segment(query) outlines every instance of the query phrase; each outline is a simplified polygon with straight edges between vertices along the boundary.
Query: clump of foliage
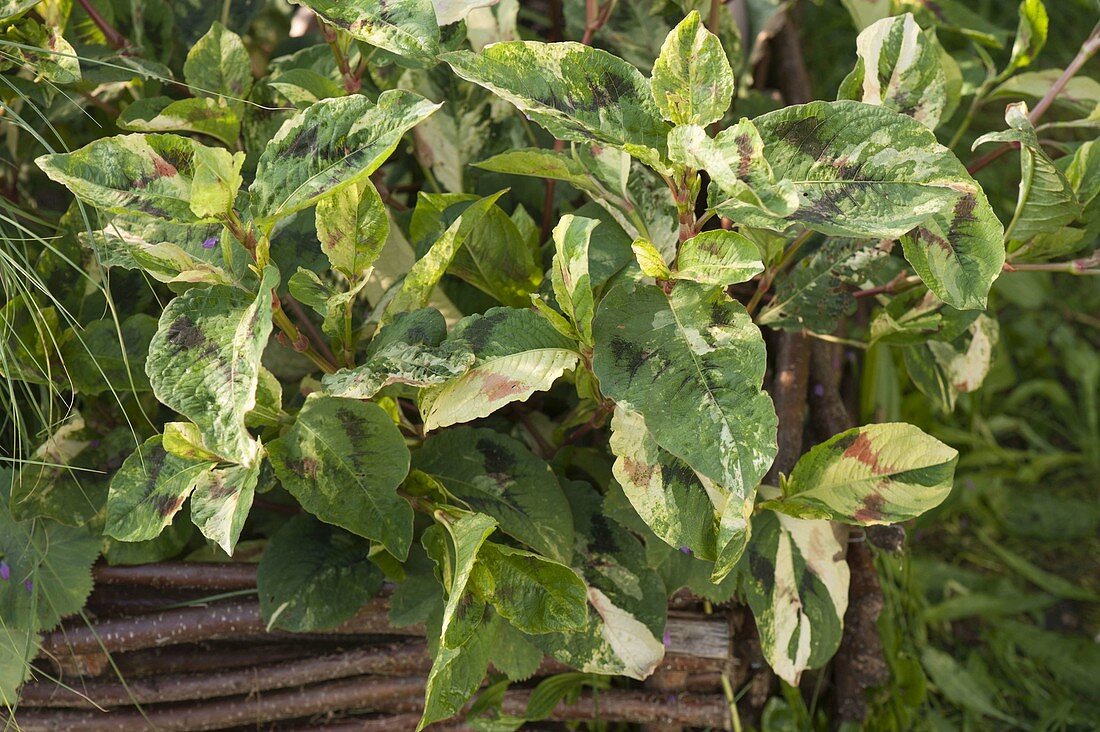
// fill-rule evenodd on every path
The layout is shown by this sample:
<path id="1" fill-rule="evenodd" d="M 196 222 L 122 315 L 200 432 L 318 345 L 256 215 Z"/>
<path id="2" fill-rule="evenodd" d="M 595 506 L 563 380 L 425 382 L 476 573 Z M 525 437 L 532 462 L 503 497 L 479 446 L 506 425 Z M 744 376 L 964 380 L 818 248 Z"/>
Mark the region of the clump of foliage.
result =
<path id="1" fill-rule="evenodd" d="M 42 1 L 0 5 L 6 36 L 5 114 L 21 127 L 15 155 L 35 159 L 4 181 L 15 192 L 33 189 L 44 220 L 4 222 L 36 233 L 17 246 L 60 301 L 30 290 L 4 294 L 2 368 L 12 403 L 65 406 L 64 419 L 27 417 L 46 438 L 15 458 L 0 512 L 0 697 L 13 704 L 39 634 L 83 604 L 92 562 L 144 563 L 176 556 L 201 536 L 231 556 L 240 543 L 266 538 L 257 582 L 269 627 L 312 632 L 341 624 L 390 581 L 394 624 L 426 623 L 433 651 L 422 725 L 455 715 L 493 668 L 513 681 L 530 677 L 545 654 L 583 672 L 645 679 L 663 658 L 667 597 L 684 586 L 716 603 L 739 597 L 752 609 L 766 662 L 791 686 L 837 653 L 849 598 L 848 527 L 903 523 L 939 505 L 951 493 L 958 451 L 900 418 L 828 433 L 782 472 L 774 469 L 781 420 L 764 385 L 770 359 L 763 331 L 803 332 L 898 360 L 924 399 L 946 413 L 984 382 L 1000 333 L 986 298 L 1002 270 L 1094 271 L 1098 197 L 1097 108 L 1062 92 L 1074 76 L 1024 71 L 1043 47 L 1049 26 L 1042 2 L 1024 0 L 1014 41 L 957 3 L 848 2 L 859 31 L 854 64 L 833 100 L 786 106 L 751 88 L 754 48 L 725 3 L 566 4 L 567 24 L 583 18 L 582 42 L 537 40 L 517 1 L 301 0 L 315 14 L 291 53 L 271 57 L 287 15 L 261 3 L 192 28 L 162 2 L 138 19 L 112 3 Z M 972 141 L 975 149 L 1019 156 L 1021 180 L 1001 216 L 959 157 L 977 111 L 992 98 L 1009 101 L 1002 125 Z M 87 123 L 71 99 L 93 97 L 115 113 L 101 128 Z M 54 151 L 20 110 L 33 110 L 62 127 Z M 1100 44 L 1095 30 L 1074 62 L 1079 69 Z M 660 38 L 628 33 L 641 13 Z M 276 521 L 270 506 L 302 509 L 292 521 Z M 779 6 L 763 2 L 752 20 L 763 25 Z M 173 54 L 173 24 L 180 25 L 187 54 Z M 1044 136 L 1061 135 L 1055 160 Z"/>

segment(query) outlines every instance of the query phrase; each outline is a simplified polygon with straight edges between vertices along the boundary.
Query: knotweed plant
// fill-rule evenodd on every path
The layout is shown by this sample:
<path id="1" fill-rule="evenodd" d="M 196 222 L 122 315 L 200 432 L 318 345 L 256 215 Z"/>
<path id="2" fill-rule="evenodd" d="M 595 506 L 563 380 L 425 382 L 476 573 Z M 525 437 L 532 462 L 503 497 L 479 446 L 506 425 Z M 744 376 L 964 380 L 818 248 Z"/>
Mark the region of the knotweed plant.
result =
<path id="1" fill-rule="evenodd" d="M 180 30 L 189 45 L 181 67 L 155 45 L 169 36 L 157 20 L 114 19 L 145 39 L 121 35 L 110 17 L 60 3 L 11 0 L 0 7 L 9 36 L 7 85 L 60 108 L 71 152 L 45 152 L 24 134 L 16 143 L 43 208 L 69 205 L 43 174 L 76 197 L 51 230 L 95 285 L 65 293 L 77 321 L 28 317 L 40 293 L 7 294 L 2 317 L 7 384 L 49 384 L 69 394 L 73 412 L 43 438 L 38 458 L 13 467 L 0 514 L 0 693 L 13 704 L 39 634 L 82 605 L 95 558 L 134 564 L 177 556 L 200 535 L 230 556 L 241 543 L 265 540 L 257 586 L 268 627 L 312 632 L 340 625 L 389 582 L 394 625 L 426 624 L 433 656 L 421 725 L 456 715 L 493 670 L 511 679 L 527 679 L 546 655 L 582 672 L 646 679 L 664 658 L 667 597 L 684 586 L 716 602 L 737 598 L 751 607 L 765 660 L 787 684 L 828 662 L 840 644 L 849 595 L 848 528 L 905 522 L 939 505 L 950 493 L 958 452 L 908 423 L 875 423 L 827 434 L 782 472 L 774 470 L 781 424 L 764 381 L 770 365 L 764 330 L 898 350 L 916 387 L 944 411 L 983 383 L 998 336 L 997 320 L 984 311 L 992 282 L 1007 268 L 1092 268 L 1087 258 L 1064 261 L 1096 240 L 1099 164 L 1094 110 L 1059 109 L 1059 122 L 1036 127 L 1077 69 L 1041 82 L 1023 72 L 1044 44 L 1048 22 L 1041 1 L 1025 0 L 1014 41 L 985 36 L 956 3 L 850 2 L 860 30 L 851 70 L 833 99 L 786 107 L 752 88 L 752 49 L 725 3 L 659 2 L 645 22 L 668 34 L 650 45 L 628 32 L 638 8 L 588 2 L 582 42 L 543 42 L 516 0 L 303 0 L 295 20 L 312 24 L 291 54 L 270 58 L 272 15 L 234 16 Z M 976 110 L 992 98 L 1008 101 L 1004 127 L 977 138 L 973 147 L 1020 156 L 1022 181 L 1006 227 L 958 155 Z M 81 123 L 73 102 L 103 92 L 118 130 Z M 1056 161 L 1039 136 L 1064 135 Z M 66 37 L 98 51 L 78 60 Z M 297 515 L 273 522 L 272 504 Z M 1078 59 L 1097 50 L 1095 32 Z"/>

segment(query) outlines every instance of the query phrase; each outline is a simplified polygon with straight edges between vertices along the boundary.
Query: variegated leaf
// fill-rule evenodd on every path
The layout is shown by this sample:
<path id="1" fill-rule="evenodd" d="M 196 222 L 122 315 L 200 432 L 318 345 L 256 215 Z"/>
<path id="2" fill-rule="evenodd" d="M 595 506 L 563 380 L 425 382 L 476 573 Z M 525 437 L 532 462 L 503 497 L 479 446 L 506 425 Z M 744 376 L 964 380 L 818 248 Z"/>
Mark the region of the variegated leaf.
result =
<path id="1" fill-rule="evenodd" d="M 262 446 L 256 441 L 253 454 L 245 464 L 217 468 L 200 474 L 196 487 L 191 499 L 191 517 L 193 522 L 207 538 L 219 545 L 226 554 L 232 555 L 253 501 L 261 467 Z"/>
<path id="2" fill-rule="evenodd" d="M 958 394 L 974 392 L 981 386 L 992 364 L 993 352 L 999 336 L 998 321 L 982 313 L 970 326 L 966 333 L 950 341 L 935 339 L 929 340 L 925 343 L 908 347 L 903 350 L 907 371 L 917 388 L 935 402 L 944 412 L 953 412 Z"/>
<path id="3" fill-rule="evenodd" d="M 281 437 L 267 444 L 269 459 L 281 483 L 307 510 L 318 518 L 380 543 L 394 556 L 402 560 L 407 556 L 412 539 L 412 508 L 395 490 L 408 473 L 410 456 L 400 431 L 386 412 L 376 404 L 314 393 L 308 398 L 293 424 Z"/>
<path id="4" fill-rule="evenodd" d="M 192 289 L 168 303 L 161 316 L 158 331 L 151 342 L 146 367 L 152 388 L 159 401 L 185 416 L 199 427 L 208 448 L 232 461 L 246 463 L 255 451 L 244 423 L 245 415 L 254 407 L 261 357 L 272 328 L 271 313 L 272 289 L 278 282 L 278 272 L 271 266 L 265 270 L 258 296 L 225 285 Z"/>
<path id="5" fill-rule="evenodd" d="M 890 261 L 889 252 L 866 240 L 844 239 L 829 239 L 816 251 L 802 258 L 789 270 L 776 277 L 774 297 L 757 317 L 757 323 L 774 328 L 797 330 L 807 329 L 817 333 L 830 334 L 836 330 L 840 318 L 854 313 L 856 308 L 854 289 L 873 277 L 877 270 L 886 269 Z"/>
<path id="6" fill-rule="evenodd" d="M 857 39 L 858 60 L 854 69 L 842 83 L 838 98 L 858 100 L 868 104 L 883 106 L 914 118 L 933 131 L 938 125 L 948 104 L 948 82 L 942 59 L 943 53 L 933 30 L 922 30 L 912 15 L 906 14 L 882 19 L 862 30 Z"/>
<path id="7" fill-rule="evenodd" d="M 458 648 L 468 641 L 481 623 L 484 615 L 485 601 L 468 593 L 468 588 L 480 550 L 488 537 L 497 527 L 497 523 L 492 517 L 482 513 L 465 514 L 456 520 L 451 518 L 442 523 L 451 540 L 453 554 L 449 554 L 440 565 L 447 592 L 440 634 L 440 645 L 447 648 Z"/>
<path id="8" fill-rule="evenodd" d="M 764 270 L 759 248 L 750 240 L 738 232 L 717 229 L 712 231 L 701 232 L 685 242 L 679 248 L 675 278 L 689 280 L 709 285 L 728 285 L 747 281 Z"/>
<path id="9" fill-rule="evenodd" d="M 126 107 L 115 123 L 120 129 L 138 132 L 177 132 L 198 133 L 210 136 L 229 146 L 236 146 L 240 133 L 240 121 L 237 114 L 228 104 L 209 97 L 196 97 L 179 100 L 174 100 L 168 97 L 147 97 L 138 100 Z"/>
<path id="10" fill-rule="evenodd" d="M 285 122 L 266 147 L 257 164 L 256 178 L 250 189 L 254 215 L 267 229 L 278 219 L 314 204 L 321 197 L 335 193 L 343 187 L 359 182 L 376 170 L 395 149 L 404 133 L 441 106 L 408 91 L 391 90 L 382 93 L 375 104 L 361 95 L 322 100 L 304 110 Z"/>
<path id="11" fill-rule="evenodd" d="M 595 343 L 593 370 L 604 393 L 625 408 L 641 413 L 656 442 L 700 474 L 745 499 L 771 465 L 776 452 L 776 417 L 770 398 L 761 389 L 766 360 L 763 338 L 742 305 L 728 297 L 721 289 L 688 282 L 678 282 L 669 295 L 656 286 L 627 281 L 611 290 L 601 302 L 593 327 Z"/>
<path id="12" fill-rule="evenodd" d="M 325 21 L 363 42 L 390 52 L 418 66 L 432 66 L 439 49 L 440 33 L 432 0 L 312 0 L 293 0 L 298 4 L 308 7 Z"/>
<path id="13" fill-rule="evenodd" d="M 538 634 L 582 629 L 587 623 L 587 592 L 585 584 L 575 571 L 564 565 L 527 551 L 487 541 L 480 549 L 473 582 L 474 592 L 487 601 L 497 612 L 523 633 Z"/>
<path id="14" fill-rule="evenodd" d="M 1035 129 L 1028 116 L 1028 106 L 1023 102 L 1009 104 L 1004 115 L 1010 129 L 1000 132 L 988 133 L 975 140 L 974 147 L 990 142 L 1015 143 L 1020 148 L 1021 162 L 1021 176 L 1014 227 L 1008 232 L 1011 239 L 1025 241 L 1039 234 L 1055 232 L 1079 217 L 1082 211 L 1071 183 L 1041 146 Z"/>
<path id="15" fill-rule="evenodd" d="M 702 126 L 686 125 L 674 128 L 668 138 L 669 156 L 675 162 L 696 170 L 706 170 L 712 180 L 708 190 L 708 207 L 742 225 L 760 228 L 785 228 L 784 220 L 799 207 L 798 192 L 790 181 L 778 180 L 764 154 L 764 143 L 754 124 L 745 118 L 735 125 L 722 130 L 715 138 L 710 138 Z"/>
<path id="16" fill-rule="evenodd" d="M 248 97 L 253 85 L 251 58 L 240 37 L 215 20 L 207 32 L 189 50 L 183 67 L 184 77 L 188 84 L 200 94 L 227 97 L 233 107 L 239 109 L 243 106 L 240 101 Z M 235 138 L 227 144 L 235 147 Z"/>
<path id="17" fill-rule="evenodd" d="M 483 86 L 513 104 L 534 121 L 560 139 L 608 145 L 622 149 L 648 164 L 658 165 L 669 127 L 660 117 L 653 101 L 649 83 L 634 66 L 604 51 L 570 41 L 552 44 L 530 41 L 511 41 L 492 44 L 479 53 L 456 51 L 440 56 L 460 77 Z"/>
<path id="18" fill-rule="evenodd" d="M 555 249 L 552 267 L 552 284 L 558 304 L 574 325 L 582 340 L 589 345 L 592 341 L 592 320 L 595 308 L 593 291 L 589 273 L 589 245 L 593 229 L 599 225 L 599 221 L 567 214 L 562 216 L 552 233 Z"/>
<path id="19" fill-rule="evenodd" d="M 316 211 L 316 223 L 318 239 L 333 268 L 339 271 L 353 281 L 366 275 L 387 241 L 390 226 L 387 212 L 379 194 L 368 178 L 340 189 L 318 201 Z"/>
<path id="20" fill-rule="evenodd" d="M 732 101 L 735 87 L 735 76 L 720 40 L 705 27 L 698 11 L 694 9 L 669 33 L 653 66 L 652 81 L 653 96 L 663 118 L 676 125 L 692 124 L 704 126 L 720 120 Z"/>
<path id="21" fill-rule="evenodd" d="M 534 455 L 520 442 L 492 430 L 458 427 L 432 436 L 413 455 L 413 467 L 437 480 L 448 492 L 476 511 L 490 515 L 499 523 L 501 530 L 548 557 L 558 561 L 568 561 L 572 555 L 574 536 L 569 506 L 556 477 L 548 464 Z"/>
<path id="22" fill-rule="evenodd" d="M 777 676 L 796 687 L 804 670 L 821 667 L 833 656 L 840 644 L 844 617 L 848 604 L 849 570 L 845 559 L 847 528 L 827 521 L 809 521 L 764 511 L 753 516 L 752 537 L 748 545 L 742 585 L 758 629 L 763 654 Z"/>
<path id="23" fill-rule="evenodd" d="M 158 134 L 135 134 L 101 138 L 74 152 L 41 156 L 34 162 L 52 179 L 65 186 L 80 200 L 92 206 L 115 214 L 139 214 L 187 223 L 200 221 L 190 209 L 195 149 L 201 145 L 181 136 Z"/>
<path id="24" fill-rule="evenodd" d="M 509 403 L 528 399 L 534 392 L 547 390 L 567 370 L 577 365 L 580 357 L 575 343 L 563 336 L 533 311 L 507 308 L 493 308 L 482 314 L 469 316 L 460 321 L 448 338 L 448 342 L 464 344 L 476 357 L 473 366 L 463 375 L 442 385 L 425 390 L 421 395 L 420 408 L 425 420 L 425 429 L 430 430 L 487 416 Z"/>
<path id="25" fill-rule="evenodd" d="M 434 290 L 471 234 L 505 191 L 501 191 L 472 203 L 435 241 L 427 252 L 409 268 L 399 289 L 387 305 L 382 318 L 383 323 L 388 322 L 397 314 L 422 308 L 428 305 Z"/>
<path id="26" fill-rule="evenodd" d="M 961 309 L 982 309 L 991 283 L 1000 272 L 1004 259 L 1003 231 L 981 188 L 970 176 L 960 161 L 937 141 L 932 132 L 913 119 L 884 108 L 850 101 L 816 102 L 772 112 L 754 120 L 765 143 L 765 154 L 777 176 L 792 181 L 800 196 L 800 206 L 788 219 L 831 235 L 867 238 L 901 238 L 905 255 L 924 282 L 945 302 Z"/>
<path id="27" fill-rule="evenodd" d="M 814 447 L 801 457 L 784 485 L 782 498 L 766 505 L 794 516 L 818 519 L 825 518 L 862 525 L 895 523 L 911 519 L 940 504 L 951 491 L 958 452 L 915 427 L 904 423 L 866 425 L 846 431 Z"/>
<path id="28" fill-rule="evenodd" d="M 122 541 L 142 541 L 154 538 L 170 523 L 179 509 L 200 481 L 202 474 L 211 470 L 217 464 L 208 460 L 198 460 L 180 457 L 166 452 L 158 435 L 146 441 L 129 456 L 111 479 L 104 533 Z"/>
<path id="29" fill-rule="evenodd" d="M 323 376 L 326 393 L 336 396 L 358 399 L 369 399 L 385 386 L 398 383 L 421 387 L 441 384 L 460 376 L 468 370 L 475 360 L 474 354 L 465 348 L 461 341 L 444 341 L 446 337 L 446 326 L 443 316 L 432 307 L 401 314 L 379 332 L 368 346 L 361 365 Z"/>
<path id="30" fill-rule="evenodd" d="M 711 581 L 720 582 L 738 561 L 748 538 L 748 526 L 744 518 L 747 512 L 751 513 L 752 501 L 743 499 L 695 473 L 689 466 L 659 446 L 649 433 L 640 414 L 618 407 L 613 417 L 610 447 L 617 458 L 613 466 L 614 477 L 638 514 L 659 538 L 680 551 L 689 550 L 696 558 L 717 562 Z"/>

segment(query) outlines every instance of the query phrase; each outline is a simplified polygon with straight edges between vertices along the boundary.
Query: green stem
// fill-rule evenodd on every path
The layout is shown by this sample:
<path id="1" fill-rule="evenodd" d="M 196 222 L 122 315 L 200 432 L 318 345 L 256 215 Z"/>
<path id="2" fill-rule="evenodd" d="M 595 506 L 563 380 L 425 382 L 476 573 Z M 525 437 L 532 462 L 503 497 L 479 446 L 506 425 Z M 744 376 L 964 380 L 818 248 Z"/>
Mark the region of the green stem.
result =
<path id="1" fill-rule="evenodd" d="M 784 252 L 777 263 L 766 271 L 759 281 L 757 289 L 747 304 L 746 309 L 750 315 L 754 313 L 766 293 L 770 288 L 777 276 L 788 268 L 793 261 L 794 256 L 813 233 L 811 229 L 806 229 L 794 239 Z"/>

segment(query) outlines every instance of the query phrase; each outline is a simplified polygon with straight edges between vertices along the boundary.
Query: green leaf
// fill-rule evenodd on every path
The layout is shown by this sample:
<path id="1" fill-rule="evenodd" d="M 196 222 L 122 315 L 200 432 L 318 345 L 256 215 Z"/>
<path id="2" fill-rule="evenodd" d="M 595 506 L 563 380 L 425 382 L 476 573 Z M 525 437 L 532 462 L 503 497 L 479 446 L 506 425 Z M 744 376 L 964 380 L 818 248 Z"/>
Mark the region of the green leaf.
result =
<path id="1" fill-rule="evenodd" d="M 464 502 L 473 510 L 490 515 L 499 522 L 501 530 L 555 561 L 568 562 L 572 556 L 574 535 L 569 506 L 556 477 L 547 463 L 534 455 L 519 441 L 491 430 L 459 427 L 433 435 L 413 454 L 413 467 L 429 475 L 441 483 L 449 493 Z"/>
<path id="2" fill-rule="evenodd" d="M 423 715 L 417 727 L 417 732 L 433 722 L 449 718 L 458 712 L 467 702 L 484 680 L 495 637 L 491 632 L 481 632 L 474 635 L 470 642 L 458 648 L 450 648 L 441 644 L 436 653 L 427 680 Z"/>
<path id="3" fill-rule="evenodd" d="M 227 103 L 208 97 L 197 97 L 178 100 L 160 96 L 139 99 L 125 108 L 116 123 L 120 129 L 138 132 L 187 132 L 207 135 L 229 146 L 236 146 L 240 133 L 240 121 L 237 113 Z"/>
<path id="4" fill-rule="evenodd" d="M 192 289 L 168 303 L 161 316 L 157 333 L 150 343 L 146 371 L 157 399 L 198 425 L 208 448 L 231 461 L 248 463 L 255 453 L 254 443 L 244 426 L 244 417 L 254 406 L 261 357 L 272 328 L 271 317 L 272 289 L 277 282 L 278 271 L 270 267 L 265 270 L 258 296 L 225 285 Z"/>
<path id="5" fill-rule="evenodd" d="M 194 160 L 195 166 L 190 204 L 193 213 L 200 218 L 217 218 L 228 214 L 233 208 L 235 199 L 242 183 L 240 171 L 245 161 L 245 152 L 232 153 L 222 148 L 196 147 Z"/>
<path id="6" fill-rule="evenodd" d="M 708 189 L 708 207 L 742 225 L 763 228 L 783 228 L 785 219 L 798 209 L 799 195 L 791 181 L 778 180 L 764 153 L 764 143 L 754 124 L 745 118 L 735 125 L 723 130 L 712 140 L 702 126 L 686 125 L 674 128 L 668 138 L 669 156 L 675 162 L 696 170 L 706 170 L 712 181 Z"/>
<path id="7" fill-rule="evenodd" d="M 44 155 L 34 161 L 53 180 L 65 186 L 80 200 L 92 206 L 115 214 L 138 214 L 188 223 L 200 221 L 190 209 L 195 151 L 202 146 L 192 140 L 174 135 L 154 134 L 137 134 L 101 138 L 72 153 Z"/>
<path id="8" fill-rule="evenodd" d="M 191 515 L 193 523 L 198 527 L 204 536 L 213 541 L 227 554 L 231 557 L 251 507 L 262 464 L 260 457 L 263 448 L 257 444 L 257 454 L 245 464 L 218 468 L 201 474 L 191 500 Z"/>
<path id="9" fill-rule="evenodd" d="M 468 642 L 483 620 L 485 601 L 467 592 L 481 548 L 490 534 L 497 528 L 497 522 L 491 517 L 481 513 L 465 514 L 457 520 L 446 519 L 442 524 L 451 540 L 451 552 L 447 554 L 441 566 L 447 591 L 440 635 L 440 648 L 457 648 Z"/>
<path id="10" fill-rule="evenodd" d="M 432 245 L 428 252 L 410 267 L 400 288 L 387 306 L 382 319 L 383 324 L 397 314 L 424 307 L 428 304 L 434 289 L 454 260 L 457 253 L 505 190 L 501 190 L 470 205 L 439 237 Z"/>
<path id="11" fill-rule="evenodd" d="M 849 569 L 845 559 L 847 529 L 827 521 L 806 521 L 766 511 L 753 516 L 752 537 L 746 551 L 742 587 L 756 622 L 764 657 L 778 676 L 789 684 L 797 686 L 803 670 L 821 667 L 833 656 L 840 644 L 844 617 L 848 602 Z"/>
<path id="12" fill-rule="evenodd" d="M 778 175 L 792 181 L 800 196 L 800 206 L 788 219 L 831 235 L 871 238 L 902 238 L 905 255 L 923 281 L 941 299 L 959 309 L 983 309 L 989 287 L 1001 270 L 1004 259 L 1003 232 L 982 190 L 951 151 L 938 144 L 932 132 L 913 119 L 884 108 L 848 101 L 796 105 L 755 119 L 765 144 L 766 158 Z"/>
<path id="13" fill-rule="evenodd" d="M 678 549 L 688 549 L 700 559 L 712 561 L 716 558 L 717 522 L 715 502 L 724 503 L 729 494 L 714 483 L 700 478 L 688 465 L 660 447 L 649 432 L 641 415 L 620 407 L 616 409 L 612 422 L 611 451 L 616 457 L 613 469 L 614 476 L 637 513 L 661 540 Z"/>
<path id="14" fill-rule="evenodd" d="M 311 513 L 323 521 L 340 526 L 361 536 L 378 541 L 394 556 L 403 560 L 407 555 L 412 539 L 412 508 L 395 491 L 409 471 L 409 453 L 400 431 L 382 408 L 372 403 L 315 394 L 308 398 L 294 423 L 283 436 L 268 444 L 269 459 L 281 483 Z"/>
<path id="15" fill-rule="evenodd" d="M 776 416 L 770 399 L 761 389 L 766 359 L 763 339 L 742 305 L 728 297 L 721 289 L 680 281 L 669 295 L 656 286 L 635 282 L 616 286 L 601 302 L 594 324 L 595 347 L 592 366 L 603 392 L 627 409 L 639 412 L 656 442 L 700 474 L 745 499 L 770 466 L 776 452 Z"/>
<path id="16" fill-rule="evenodd" d="M 185 458 L 165 452 L 160 435 L 149 439 L 130 455 L 111 479 L 104 533 L 116 539 L 133 542 L 155 538 L 171 523 L 175 515 L 199 482 L 200 476 L 214 468 L 215 462 Z"/>
<path id="17" fill-rule="evenodd" d="M 855 100 L 888 108 L 911 117 L 932 130 L 937 127 L 948 104 L 948 81 L 942 59 L 943 52 L 932 30 L 922 30 L 910 12 L 902 15 L 881 19 L 862 30 L 857 39 L 858 60 L 855 68 L 842 83 L 838 98 Z"/>
<path id="18" fill-rule="evenodd" d="M 364 179 L 377 169 L 395 149 L 406 131 L 440 107 L 411 92 L 391 90 L 381 93 L 376 104 L 359 95 L 323 100 L 309 107 L 285 122 L 265 149 L 257 164 L 256 179 L 250 188 L 255 218 L 269 228 L 275 221 L 313 204 L 320 198 Z"/>
<path id="19" fill-rule="evenodd" d="M 631 65 L 607 52 L 571 42 L 549 44 L 531 41 L 510 41 L 492 44 L 479 53 L 456 51 L 440 56 L 460 77 L 484 87 L 512 104 L 559 139 L 608 145 L 622 149 L 649 164 L 658 164 L 669 126 L 659 118 L 648 81 Z"/>
<path id="20" fill-rule="evenodd" d="M 851 239 L 829 239 L 816 251 L 798 261 L 793 268 L 777 276 L 773 300 L 761 311 L 757 319 L 759 324 L 775 328 L 795 330 L 807 329 L 817 333 L 828 334 L 835 332 L 841 318 L 853 314 L 858 306 L 852 290 L 868 280 L 876 268 L 883 267 L 889 262 L 889 253 L 868 241 Z"/>
<path id="21" fill-rule="evenodd" d="M 673 278 L 673 274 L 660 251 L 647 239 L 640 238 L 631 243 L 631 249 L 634 254 L 635 259 L 643 275 L 657 279 L 668 280 Z"/>
<path id="22" fill-rule="evenodd" d="M 653 66 L 652 83 L 653 96 L 663 119 L 677 125 L 691 124 L 704 126 L 720 120 L 730 105 L 735 89 L 735 76 L 719 39 L 704 27 L 699 11 L 693 10 L 669 33 Z"/>
<path id="23" fill-rule="evenodd" d="M 737 232 L 718 229 L 700 233 L 683 243 L 678 250 L 676 279 L 690 280 L 707 285 L 729 285 L 747 281 L 764 270 L 759 249 L 751 240 Z"/>
<path id="24" fill-rule="evenodd" d="M 235 269 L 227 265 L 220 242 L 225 234 L 221 224 L 185 224 L 142 216 L 117 216 L 100 231 L 80 233 L 81 241 L 93 249 L 100 264 L 107 267 L 115 266 L 144 271 L 160 282 L 173 283 L 237 284 Z M 248 256 L 242 247 L 234 245 L 230 250 Z"/>
<path id="25" fill-rule="evenodd" d="M 480 217 L 472 221 L 464 244 L 456 252 L 447 271 L 471 284 L 506 305 L 523 308 L 543 278 L 543 267 L 538 257 L 537 243 L 526 240 L 513 220 L 497 204 L 488 207 Z M 472 209 L 479 197 L 472 194 L 435 194 L 420 192 L 409 228 L 410 235 L 418 244 L 438 240 L 457 216 L 474 217 Z"/>
<path id="26" fill-rule="evenodd" d="M 268 628 L 280 628 L 294 632 L 310 632 L 334 628 L 349 619 L 382 588 L 383 574 L 369 559 L 371 542 L 307 516 L 296 516 L 283 525 L 268 541 L 257 568 L 257 585 L 261 612 Z"/>
<path id="27" fill-rule="evenodd" d="M 1009 228 L 1008 236 L 1017 240 L 1025 241 L 1038 234 L 1055 232 L 1081 216 L 1082 210 L 1070 181 L 1043 149 L 1028 114 L 1027 103 L 1019 102 L 1008 105 L 1005 115 L 1010 130 L 988 133 L 975 140 L 974 147 L 990 142 L 1015 143 L 1019 146 L 1021 157 L 1021 179 L 1014 222 Z"/>
<path id="28" fill-rule="evenodd" d="M 420 409 L 424 417 L 426 431 L 487 416 L 509 403 L 527 400 L 534 392 L 547 390 L 567 370 L 574 367 L 580 359 L 575 343 L 560 334 L 546 321 L 531 310 L 503 308 L 490 308 L 483 314 L 469 316 L 460 321 L 448 338 L 448 342 L 468 348 L 476 356 L 473 365 L 465 374 L 444 384 L 426 390 L 421 394 Z"/>
<path id="29" fill-rule="evenodd" d="M 999 704 L 995 702 L 990 689 L 947 653 L 927 645 L 921 652 L 921 661 L 931 680 L 946 699 L 964 708 L 986 716 L 1001 720 L 1015 726 L 1022 726 L 1019 721 L 1003 712 Z"/>
<path id="30" fill-rule="evenodd" d="M 184 78 L 189 85 L 202 95 L 228 97 L 239 105 L 238 101 L 247 98 L 253 84 L 251 60 L 241 38 L 218 22 L 214 22 L 207 33 L 200 38 L 188 52 L 183 68 Z M 235 139 L 228 144 L 235 144 Z"/>
<path id="31" fill-rule="evenodd" d="M 1030 65 L 1038 55 L 1047 41 L 1049 21 L 1046 9 L 1042 0 L 1023 0 L 1019 7 L 1019 23 L 1008 66 L 1001 76 L 1006 77 L 1016 70 Z"/>
<path id="32" fill-rule="evenodd" d="M 555 249 L 552 267 L 552 284 L 557 303 L 576 328 L 583 342 L 592 344 L 592 320 L 595 308 L 593 291 L 589 273 L 589 246 L 592 233 L 599 221 L 567 214 L 562 216 L 552 233 Z"/>
<path id="33" fill-rule="evenodd" d="M 189 422 L 170 422 L 165 424 L 162 436 L 162 447 L 168 454 L 193 461 L 212 462 L 220 462 L 223 458 L 204 447 L 202 435 L 197 425 Z"/>
<path id="34" fill-rule="evenodd" d="M 298 4 L 310 8 L 325 21 L 345 32 L 354 38 L 402 57 L 414 65 L 427 67 L 436 64 L 435 57 L 439 50 L 440 33 L 432 0 L 321 0 L 294 0 Z"/>
<path id="35" fill-rule="evenodd" d="M 362 365 L 323 376 L 326 392 L 332 395 L 357 399 L 369 399 L 386 386 L 399 383 L 420 387 L 442 384 L 464 374 L 474 362 L 475 356 L 459 341 L 445 341 L 446 327 L 442 314 L 431 307 L 397 315 L 392 322 L 382 328 L 368 346 Z"/>
<path id="36" fill-rule="evenodd" d="M 848 430 L 814 447 L 801 457 L 784 485 L 782 499 L 767 503 L 768 507 L 799 517 L 818 519 L 825 518 L 862 525 L 897 523 L 913 518 L 940 504 L 951 491 L 958 452 L 911 425 L 900 423 L 866 425 Z"/>
<path id="37" fill-rule="evenodd" d="M 74 391 L 87 395 L 97 395 L 106 391 L 123 392 L 143 392 L 151 390 L 144 368 L 149 343 L 157 328 L 157 320 L 145 314 L 135 314 L 118 324 L 112 319 L 94 320 L 79 330 L 74 328 L 64 334 L 60 350 L 66 373 L 64 377 Z"/>
<path id="38" fill-rule="evenodd" d="M 10 473 L 0 473 L 0 555 L 7 567 L 8 577 L 0 582 L 0 615 L 5 625 L 33 633 L 54 628 L 63 617 L 76 613 L 82 608 L 92 588 L 91 566 L 98 556 L 102 539 L 86 530 L 64 526 L 52 521 L 39 519 L 20 521 L 13 520 L 8 507 L 7 487 L 10 483 Z"/>
<path id="39" fill-rule="evenodd" d="M 973 392 L 980 388 L 991 367 L 994 349 L 999 337 L 999 326 L 994 318 L 981 314 L 970 326 L 966 333 L 950 341 L 935 339 L 903 349 L 906 369 L 917 388 L 945 412 L 953 412 L 958 394 Z"/>
<path id="40" fill-rule="evenodd" d="M 573 569 L 533 553 L 486 541 L 480 549 L 474 577 L 474 591 L 492 605 L 496 611 L 516 628 L 525 633 L 536 634 L 583 629 L 587 622 L 587 597 L 585 584 Z"/>
<path id="41" fill-rule="evenodd" d="M 323 250 L 334 268 L 353 281 L 368 274 L 373 263 L 380 254 L 389 234 L 389 219 L 384 205 L 374 186 L 368 179 L 345 187 L 317 202 L 316 217 L 317 234 Z"/>

